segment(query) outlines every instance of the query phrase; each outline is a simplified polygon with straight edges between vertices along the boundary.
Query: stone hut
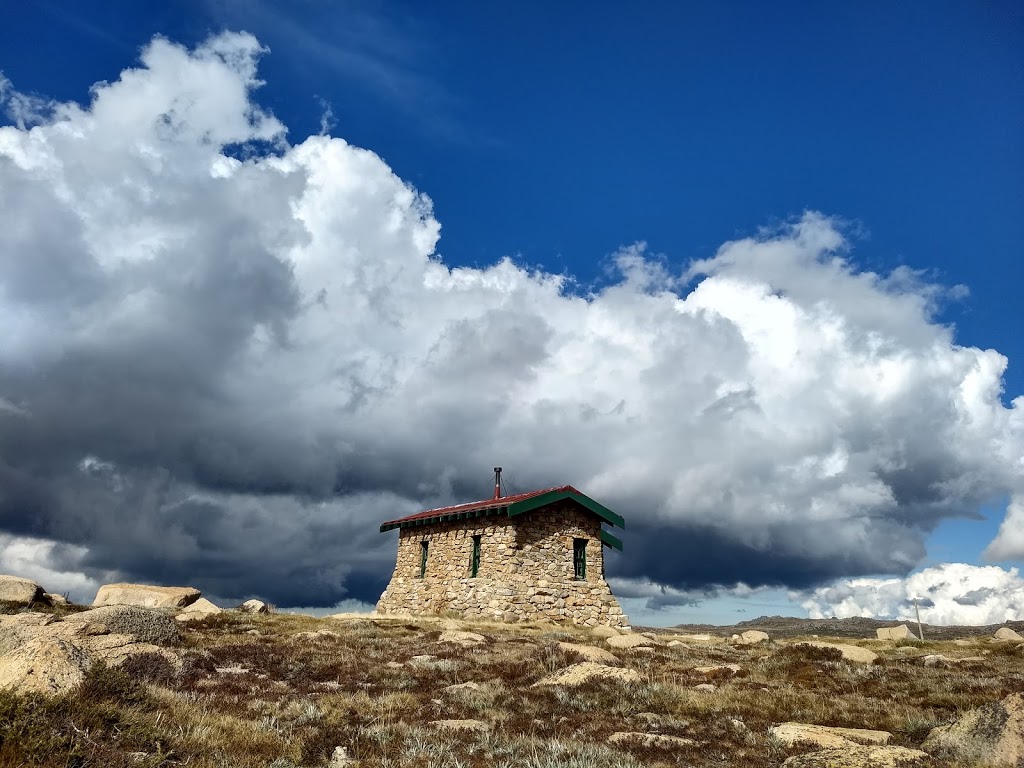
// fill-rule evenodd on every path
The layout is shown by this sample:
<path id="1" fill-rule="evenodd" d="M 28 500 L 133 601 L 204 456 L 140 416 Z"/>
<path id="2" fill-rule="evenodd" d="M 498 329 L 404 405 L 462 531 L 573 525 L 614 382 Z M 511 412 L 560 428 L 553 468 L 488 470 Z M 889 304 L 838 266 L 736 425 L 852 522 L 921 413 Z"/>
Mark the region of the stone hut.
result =
<path id="1" fill-rule="evenodd" d="M 512 622 L 539 619 L 565 621 L 587 626 L 628 626 L 628 621 L 604 578 L 604 546 L 622 551 L 622 541 L 601 528 L 604 523 L 624 529 L 624 519 L 571 486 L 556 487 L 508 496 L 500 496 L 500 478 L 492 499 L 429 510 L 381 524 L 381 532 L 399 529 L 397 562 L 392 578 L 376 606 L 377 613 L 450 613 L 467 618 L 479 618 Z"/>

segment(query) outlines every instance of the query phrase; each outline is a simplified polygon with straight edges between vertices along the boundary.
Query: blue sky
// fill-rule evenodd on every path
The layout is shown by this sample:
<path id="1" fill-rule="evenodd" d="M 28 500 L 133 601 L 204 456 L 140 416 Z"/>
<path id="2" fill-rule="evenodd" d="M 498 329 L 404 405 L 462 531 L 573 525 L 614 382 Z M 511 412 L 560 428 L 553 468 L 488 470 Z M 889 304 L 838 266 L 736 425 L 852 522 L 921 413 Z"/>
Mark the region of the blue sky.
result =
<path id="1" fill-rule="evenodd" d="M 1024 12 L 1017 3 L 650 3 L 637 10 L 610 3 L 447 4 L 199 1 L 170 4 L 44 2 L 31 0 L 11 6 L 0 29 L 0 69 L 18 91 L 85 103 L 92 83 L 115 80 L 157 33 L 191 48 L 222 29 L 251 31 L 270 52 L 260 60 L 258 102 L 287 125 L 292 143 L 323 130 L 378 153 L 398 176 L 429 195 L 442 228 L 438 252 L 448 266 L 488 267 L 508 254 L 521 264 L 575 277 L 581 294 L 608 284 L 612 253 L 640 240 L 676 274 L 695 259 L 711 259 L 721 245 L 815 209 L 840 221 L 858 269 L 885 273 L 902 266 L 924 271 L 927 281 L 966 288 L 941 297 L 937 322 L 954 325 L 958 344 L 995 349 L 1010 359 L 1002 401 L 1024 394 L 1024 335 L 1019 294 L 1024 275 L 1020 230 L 1024 209 Z M 1001 524 L 1008 497 L 1000 496 L 983 509 L 980 520 L 946 520 L 932 533 L 923 565 L 954 561 L 976 563 Z M 782 591 L 754 606 L 755 598 L 706 602 L 690 619 L 729 620 L 739 605 L 753 615 L 793 610 Z"/>

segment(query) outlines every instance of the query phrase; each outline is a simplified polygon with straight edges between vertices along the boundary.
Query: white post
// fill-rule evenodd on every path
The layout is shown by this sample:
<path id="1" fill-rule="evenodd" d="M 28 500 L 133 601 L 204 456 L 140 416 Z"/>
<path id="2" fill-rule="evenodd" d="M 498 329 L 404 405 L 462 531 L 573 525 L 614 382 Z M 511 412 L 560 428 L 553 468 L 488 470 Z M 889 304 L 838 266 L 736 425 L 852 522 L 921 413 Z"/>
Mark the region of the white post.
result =
<path id="1" fill-rule="evenodd" d="M 915 596 L 913 599 L 918 626 L 919 632 L 919 638 L 922 642 L 924 640 L 923 635 L 923 631 L 921 623 L 919 611 L 917 598 Z"/>

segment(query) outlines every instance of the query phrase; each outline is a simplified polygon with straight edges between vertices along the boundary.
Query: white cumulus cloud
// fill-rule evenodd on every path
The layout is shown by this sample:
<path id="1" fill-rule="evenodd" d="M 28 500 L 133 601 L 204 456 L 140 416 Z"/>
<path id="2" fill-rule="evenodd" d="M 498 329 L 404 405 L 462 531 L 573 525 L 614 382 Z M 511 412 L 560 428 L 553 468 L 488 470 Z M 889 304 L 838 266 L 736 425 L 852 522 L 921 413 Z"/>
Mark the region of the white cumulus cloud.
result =
<path id="1" fill-rule="evenodd" d="M 810 211 L 779 228 L 734 241 L 677 275 L 637 244 L 617 251 L 609 284 L 587 293 L 571 280 L 504 259 L 483 269 L 446 265 L 436 250 L 441 230 L 428 197 L 396 176 L 380 156 L 325 134 L 288 142 L 284 124 L 257 104 L 259 43 L 247 34 L 222 34 L 191 50 L 157 38 L 143 50 L 141 66 L 94 87 L 88 105 L 48 103 L 0 131 L 0 526 L 8 535 L 83 547 L 84 555 L 65 561 L 92 580 L 103 574 L 196 585 L 227 598 L 258 592 L 281 605 L 324 605 L 377 598 L 393 562 L 393 540 L 376 532 L 376 522 L 427 506 L 485 496 L 490 466 L 500 462 L 522 489 L 571 482 L 627 517 L 626 554 L 609 559 L 613 574 L 676 596 L 727 584 L 809 586 L 837 577 L 907 572 L 923 559 L 925 537 L 944 518 L 973 515 L 980 504 L 1004 493 L 1022 502 L 1024 399 L 1002 404 L 1003 354 L 957 344 L 952 330 L 934 319 L 947 292 L 907 268 L 883 275 L 860 270 L 841 221 Z M 1020 538 L 1005 526 L 990 552 L 999 557 L 1021 557 Z"/>
<path id="2" fill-rule="evenodd" d="M 984 625 L 1024 619 L 1024 582 L 1017 568 L 1004 569 L 996 566 L 974 566 L 962 563 L 948 563 L 923 569 L 904 578 L 881 579 L 871 578 L 850 579 L 814 590 L 802 604 L 811 618 L 839 617 L 870 617 L 915 620 L 914 598 L 917 599 L 922 622 L 939 625 Z"/>

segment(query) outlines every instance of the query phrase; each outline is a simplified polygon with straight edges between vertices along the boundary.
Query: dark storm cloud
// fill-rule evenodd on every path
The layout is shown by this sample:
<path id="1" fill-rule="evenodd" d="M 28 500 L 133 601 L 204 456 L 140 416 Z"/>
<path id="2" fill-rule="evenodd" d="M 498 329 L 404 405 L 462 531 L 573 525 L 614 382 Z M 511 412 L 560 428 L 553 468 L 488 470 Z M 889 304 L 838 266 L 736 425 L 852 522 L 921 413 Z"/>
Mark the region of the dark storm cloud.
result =
<path id="1" fill-rule="evenodd" d="M 331 605 L 343 599 L 376 600 L 394 561 L 394 535 L 378 534 L 379 522 L 426 507 L 488 496 L 490 467 L 503 464 L 522 490 L 570 482 L 627 517 L 626 553 L 610 560 L 610 574 L 663 605 L 679 605 L 737 584 L 805 588 L 836 577 L 909 570 L 922 558 L 924 537 L 944 518 L 964 515 L 996 493 L 1017 493 L 1023 429 L 1020 408 L 1003 408 L 998 390 L 1006 360 L 995 352 L 959 347 L 929 313 L 939 290 L 910 277 L 861 274 L 843 258 L 848 248 L 837 222 L 812 212 L 776 232 L 733 242 L 680 278 L 635 245 L 612 256 L 612 280 L 590 296 L 574 295 L 566 278 L 523 268 L 506 259 L 485 269 L 448 268 L 435 253 L 440 228 L 427 198 L 401 181 L 377 155 L 324 135 L 287 145 L 284 126 L 253 103 L 259 45 L 250 36 L 225 34 L 190 52 L 159 39 L 143 50 L 143 66 L 95 89 L 89 106 L 53 105 L 36 128 L 0 127 L 0 548 L 0 563 L 35 557 L 41 574 L 79 590 L 112 579 L 192 584 L 226 601 L 257 595 L 282 605 Z"/>

